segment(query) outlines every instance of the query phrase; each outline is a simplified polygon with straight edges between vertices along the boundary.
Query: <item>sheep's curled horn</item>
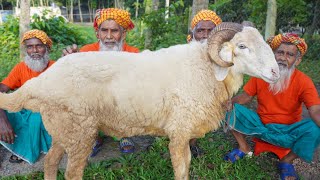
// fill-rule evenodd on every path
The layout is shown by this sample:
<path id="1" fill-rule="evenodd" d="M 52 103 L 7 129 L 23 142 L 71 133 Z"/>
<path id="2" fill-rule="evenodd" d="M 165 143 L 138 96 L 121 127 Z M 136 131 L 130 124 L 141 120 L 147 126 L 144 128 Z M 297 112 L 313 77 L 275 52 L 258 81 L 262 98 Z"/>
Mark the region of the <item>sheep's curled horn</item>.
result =
<path id="1" fill-rule="evenodd" d="M 241 32 L 243 29 L 243 25 L 236 23 L 227 22 L 223 22 L 214 28 L 210 34 L 207 43 L 208 41 L 208 50 L 209 58 L 214 62 L 220 66 L 223 67 L 229 67 L 233 65 L 233 63 L 231 62 L 227 62 L 221 59 L 219 55 L 223 43 L 231 40 L 237 32 Z"/>

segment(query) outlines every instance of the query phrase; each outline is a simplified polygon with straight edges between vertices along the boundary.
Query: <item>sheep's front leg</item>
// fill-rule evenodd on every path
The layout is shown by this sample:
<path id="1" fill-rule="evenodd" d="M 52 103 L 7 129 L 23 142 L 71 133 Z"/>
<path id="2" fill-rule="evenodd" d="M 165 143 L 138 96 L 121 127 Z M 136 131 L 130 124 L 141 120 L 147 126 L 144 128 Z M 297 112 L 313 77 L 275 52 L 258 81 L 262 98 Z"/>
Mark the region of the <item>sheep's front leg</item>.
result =
<path id="1" fill-rule="evenodd" d="M 80 142 L 72 145 L 66 149 L 68 156 L 67 169 L 66 167 L 65 178 L 67 180 L 78 180 L 82 179 L 83 173 L 84 170 L 87 163 L 88 158 L 92 150 L 92 146 L 94 142 L 95 138 L 95 136 L 91 135 L 92 136 L 88 135 L 88 137 L 92 137 L 94 138 L 84 140 L 84 139 Z"/>
<path id="2" fill-rule="evenodd" d="M 64 150 L 62 146 L 53 140 L 52 142 L 52 146 L 49 151 L 45 158 L 44 169 L 44 179 L 48 180 L 52 180 L 56 179 L 57 176 L 58 166 L 64 154 Z"/>
<path id="3" fill-rule="evenodd" d="M 182 138 L 181 135 L 170 139 L 169 147 L 171 158 L 172 163 L 176 180 L 188 180 L 189 178 L 189 170 L 191 158 L 191 154 L 189 146 L 189 139 L 187 138 Z"/>

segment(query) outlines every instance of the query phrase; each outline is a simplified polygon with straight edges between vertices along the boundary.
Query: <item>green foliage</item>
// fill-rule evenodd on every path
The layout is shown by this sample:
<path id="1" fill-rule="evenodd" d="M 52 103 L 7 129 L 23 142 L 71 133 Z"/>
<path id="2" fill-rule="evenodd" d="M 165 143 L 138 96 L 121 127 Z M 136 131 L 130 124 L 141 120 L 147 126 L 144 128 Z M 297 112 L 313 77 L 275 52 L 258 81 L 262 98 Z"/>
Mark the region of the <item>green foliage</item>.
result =
<path id="1" fill-rule="evenodd" d="M 150 13 L 143 16 L 142 20 L 146 25 L 151 32 L 152 36 L 151 37 L 152 40 L 150 49 L 152 50 L 169 47 L 169 46 L 177 44 L 182 44 L 186 43 L 186 35 L 188 31 L 188 21 L 189 9 L 185 8 L 183 12 L 178 13 L 179 10 L 184 6 L 183 1 L 177 1 L 169 6 L 169 11 L 170 15 L 169 15 L 168 19 L 165 19 L 166 9 L 162 8 L 157 11 L 153 11 Z"/>
<path id="2" fill-rule="evenodd" d="M 7 22 L 2 25 L 4 26 L 0 26 L 0 78 L 0 82 L 9 73 L 13 66 L 19 62 L 19 37 L 18 39 L 19 33 L 19 23 L 16 19 L 11 16 L 12 17 L 9 17 Z"/>
<path id="3" fill-rule="evenodd" d="M 310 36 L 306 35 L 303 37 L 308 45 L 308 49 L 306 54 L 305 55 L 304 59 L 307 59 L 313 61 L 318 61 L 319 63 L 320 59 L 319 51 L 320 49 L 320 35 L 316 35 Z"/>
<path id="4" fill-rule="evenodd" d="M 78 44 L 78 45 L 87 43 L 88 39 L 86 38 L 86 34 L 83 34 L 75 29 L 72 25 L 71 27 L 62 16 L 58 17 L 48 17 L 48 11 L 44 11 L 42 16 L 40 16 L 36 14 L 32 17 L 31 29 L 39 29 L 45 31 L 48 35 L 48 36 L 52 38 L 53 42 L 61 44 L 69 45 L 72 44 Z"/>
<path id="5" fill-rule="evenodd" d="M 48 18 L 44 16 L 40 17 L 36 15 L 33 16 L 31 25 L 32 29 L 39 29 L 44 30 L 53 41 L 53 46 L 52 50 L 50 54 L 50 58 L 56 60 L 60 57 L 62 53 L 62 49 L 68 45 L 75 44 L 82 45 L 94 42 L 96 39 L 93 28 L 84 26 L 85 27 L 80 27 L 66 22 L 62 17 L 50 17 Z M 2 80 L 20 60 L 19 57 L 19 18 L 9 17 L 8 19 L 0 28 L 0 80 Z"/>

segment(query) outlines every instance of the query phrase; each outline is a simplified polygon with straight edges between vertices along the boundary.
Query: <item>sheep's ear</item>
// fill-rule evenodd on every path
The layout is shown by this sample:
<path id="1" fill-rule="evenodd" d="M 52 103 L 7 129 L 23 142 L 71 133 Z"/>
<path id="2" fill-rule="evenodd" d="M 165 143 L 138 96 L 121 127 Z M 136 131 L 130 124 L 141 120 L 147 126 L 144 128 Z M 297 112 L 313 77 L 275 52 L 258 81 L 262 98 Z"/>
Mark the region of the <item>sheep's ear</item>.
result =
<path id="1" fill-rule="evenodd" d="M 231 43 L 227 42 L 223 44 L 222 48 L 219 53 L 219 55 L 223 61 L 230 62 L 232 62 L 233 56 L 233 47 Z M 218 81 L 222 81 L 227 77 L 230 67 L 222 67 L 215 64 L 214 67 L 214 72 L 215 76 Z"/>

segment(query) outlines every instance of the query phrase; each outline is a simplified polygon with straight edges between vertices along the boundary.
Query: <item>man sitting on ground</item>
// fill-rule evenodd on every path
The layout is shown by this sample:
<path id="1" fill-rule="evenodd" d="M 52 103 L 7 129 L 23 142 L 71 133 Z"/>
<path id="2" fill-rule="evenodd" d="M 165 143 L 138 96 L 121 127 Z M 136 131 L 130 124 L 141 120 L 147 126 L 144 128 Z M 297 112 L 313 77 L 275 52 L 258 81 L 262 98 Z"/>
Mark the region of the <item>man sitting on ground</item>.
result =
<path id="1" fill-rule="evenodd" d="M 19 163 L 24 160 L 31 164 L 35 163 L 41 152 L 47 153 L 51 145 L 51 137 L 46 130 L 42 122 L 41 115 L 25 109 L 19 112 L 14 113 L 5 111 L 0 108 L 0 143 L 14 154 L 8 160 L 13 163 Z M 10 90 L 14 90 L 20 87 L 30 79 L 38 76 L 52 65 L 54 61 L 49 60 L 49 52 L 52 46 L 52 42 L 45 32 L 36 29 L 27 32 L 23 35 L 22 42 L 25 46 L 25 57 L 23 62 L 18 63 L 4 80 L 0 84 L 0 92 L 7 92 Z"/>
<path id="2" fill-rule="evenodd" d="M 225 160 L 233 162 L 242 158 L 246 155 L 252 155 L 250 148 L 245 139 L 244 134 L 249 135 L 253 135 L 255 143 L 254 154 L 258 155 L 262 152 L 273 152 L 279 157 L 280 161 L 278 165 L 280 172 L 281 179 L 299 179 L 295 171 L 293 164 L 293 160 L 299 157 L 308 162 L 312 160 L 313 155 L 320 142 L 320 100 L 316 89 L 312 81 L 307 75 L 296 69 L 307 49 L 307 45 L 303 39 L 292 33 L 286 33 L 269 38 L 267 41 L 273 50 L 280 69 L 281 76 L 279 81 L 273 84 L 269 84 L 258 78 L 251 78 L 248 83 L 244 86 L 244 92 L 236 97 L 232 98 L 232 102 L 234 105 L 232 112 L 227 115 L 228 124 L 233 129 L 232 132 L 240 147 L 233 150 L 225 156 Z M 256 113 L 238 104 L 245 104 L 252 100 L 254 96 L 257 96 L 258 105 Z M 302 103 L 304 103 L 308 110 L 311 118 L 302 119 Z"/>

